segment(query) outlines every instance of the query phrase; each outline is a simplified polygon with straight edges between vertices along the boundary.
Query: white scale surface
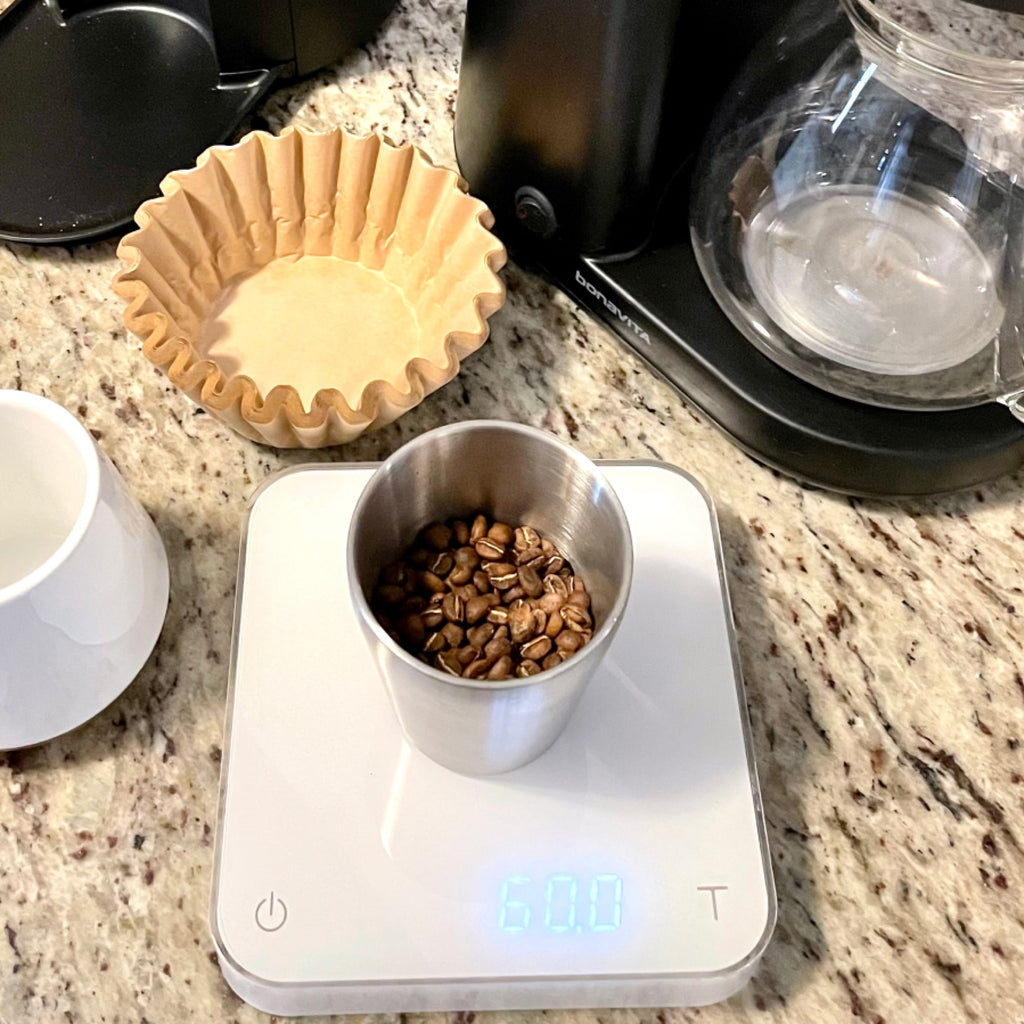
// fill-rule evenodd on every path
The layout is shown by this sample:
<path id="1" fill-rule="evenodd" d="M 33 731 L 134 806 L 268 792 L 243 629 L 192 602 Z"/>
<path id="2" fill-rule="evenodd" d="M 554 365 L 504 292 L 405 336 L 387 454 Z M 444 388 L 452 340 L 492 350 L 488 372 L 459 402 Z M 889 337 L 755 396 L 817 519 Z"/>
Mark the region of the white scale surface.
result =
<path id="1" fill-rule="evenodd" d="M 483 778 L 462 777 L 433 763 L 404 741 L 351 606 L 345 577 L 345 550 L 350 512 L 374 467 L 333 465 L 287 470 L 264 485 L 252 502 L 243 544 L 211 924 L 224 974 L 237 993 L 256 1007 L 279 1014 L 530 1008 L 697 1005 L 723 999 L 747 982 L 768 943 L 775 921 L 775 904 L 713 509 L 686 474 L 658 463 L 607 463 L 605 469 L 625 508 L 634 535 L 635 575 L 627 613 L 613 646 L 560 739 L 534 763 L 508 774 Z"/>

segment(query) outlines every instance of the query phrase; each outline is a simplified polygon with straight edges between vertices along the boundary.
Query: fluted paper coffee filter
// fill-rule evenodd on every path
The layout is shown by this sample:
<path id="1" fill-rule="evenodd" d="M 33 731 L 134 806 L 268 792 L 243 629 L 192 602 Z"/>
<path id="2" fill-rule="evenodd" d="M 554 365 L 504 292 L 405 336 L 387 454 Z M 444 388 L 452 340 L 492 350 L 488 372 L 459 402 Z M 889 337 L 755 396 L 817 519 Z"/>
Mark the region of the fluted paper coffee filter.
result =
<path id="1" fill-rule="evenodd" d="M 128 302 L 124 325 L 142 339 L 144 354 L 197 403 L 247 437 L 281 447 L 317 447 L 341 443 L 394 420 L 458 373 L 461 361 L 487 340 L 487 320 L 505 301 L 498 272 L 505 262 L 505 248 L 489 231 L 494 219 L 484 204 L 466 194 L 456 173 L 436 167 L 413 146 L 395 147 L 378 136 L 357 137 L 341 130 L 318 134 L 291 127 L 277 137 L 256 131 L 234 146 L 214 146 L 199 157 L 195 168 L 170 174 L 161 185 L 162 196 L 143 204 L 135 216 L 140 228 L 123 239 L 117 252 L 124 265 L 113 286 Z"/>

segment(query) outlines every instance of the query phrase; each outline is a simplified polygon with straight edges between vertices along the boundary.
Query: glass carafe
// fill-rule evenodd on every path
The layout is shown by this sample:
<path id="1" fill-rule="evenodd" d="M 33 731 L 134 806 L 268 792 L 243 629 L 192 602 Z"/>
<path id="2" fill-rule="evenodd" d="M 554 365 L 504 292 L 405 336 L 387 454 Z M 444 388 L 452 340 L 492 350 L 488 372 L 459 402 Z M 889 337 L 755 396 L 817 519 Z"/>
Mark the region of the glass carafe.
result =
<path id="1" fill-rule="evenodd" d="M 701 271 L 719 303 L 750 342 L 792 373 L 832 393 L 882 406 L 922 410 L 958 408 L 1000 399 L 1017 412 L 1024 386 L 1024 196 L 1017 179 L 1024 167 L 1024 60 L 972 53 L 898 22 L 871 0 L 799 3 L 751 58 L 717 115 L 698 161 L 691 212 L 691 236 Z M 953 0 L 945 0 L 976 18 L 1014 31 L 1016 20 Z"/>

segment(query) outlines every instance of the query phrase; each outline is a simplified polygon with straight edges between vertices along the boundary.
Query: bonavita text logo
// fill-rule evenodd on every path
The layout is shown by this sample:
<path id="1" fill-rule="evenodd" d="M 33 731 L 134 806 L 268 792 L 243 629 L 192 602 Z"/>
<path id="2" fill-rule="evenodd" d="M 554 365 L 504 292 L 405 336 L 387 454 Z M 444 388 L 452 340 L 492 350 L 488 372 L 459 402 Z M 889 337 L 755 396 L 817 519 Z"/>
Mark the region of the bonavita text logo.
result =
<path id="1" fill-rule="evenodd" d="M 590 295 L 599 300 L 612 315 L 618 318 L 620 322 L 629 327 L 637 337 L 650 344 L 649 334 L 637 324 L 594 285 L 583 276 L 577 268 L 575 272 L 576 283 L 585 288 Z"/>

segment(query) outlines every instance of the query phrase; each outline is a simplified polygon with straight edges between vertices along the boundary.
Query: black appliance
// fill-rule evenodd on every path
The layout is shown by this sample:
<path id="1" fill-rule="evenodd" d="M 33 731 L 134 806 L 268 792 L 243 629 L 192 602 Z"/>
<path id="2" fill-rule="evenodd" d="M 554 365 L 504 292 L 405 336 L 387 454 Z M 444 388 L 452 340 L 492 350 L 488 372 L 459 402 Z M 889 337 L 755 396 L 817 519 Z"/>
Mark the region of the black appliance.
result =
<path id="1" fill-rule="evenodd" d="M 472 191 L 489 203 L 514 259 L 540 270 L 613 331 L 666 379 L 697 404 L 749 454 L 802 481 L 853 494 L 916 495 L 957 490 L 1016 469 L 1024 460 L 1024 428 L 1003 406 L 993 403 L 952 411 L 901 411 L 843 399 L 802 381 L 756 350 L 733 326 L 704 284 L 689 241 L 688 209 L 694 156 L 720 105 L 719 118 L 743 103 L 742 90 L 723 99 L 746 59 L 762 61 L 782 87 L 808 70 L 778 57 L 777 41 L 789 30 L 793 8 L 776 0 L 692 4 L 670 0 L 469 0 L 455 126 L 457 159 Z M 799 18 L 834 22 L 835 0 L 802 0 Z"/>
<path id="2" fill-rule="evenodd" d="M 95 0 L 16 0 L 0 17 L 0 239 L 33 243 L 65 243 L 105 234 L 128 224 L 140 202 L 156 193 L 160 180 L 169 170 L 190 165 L 205 147 L 227 140 L 257 102 L 278 79 L 306 75 L 368 39 L 394 4 L 394 0 L 161 0 L 152 4 Z"/>

